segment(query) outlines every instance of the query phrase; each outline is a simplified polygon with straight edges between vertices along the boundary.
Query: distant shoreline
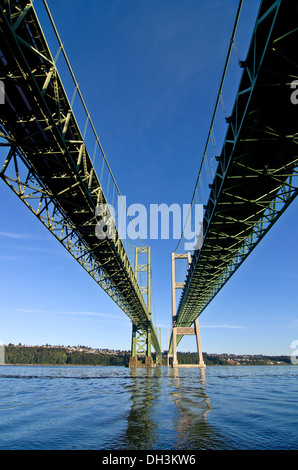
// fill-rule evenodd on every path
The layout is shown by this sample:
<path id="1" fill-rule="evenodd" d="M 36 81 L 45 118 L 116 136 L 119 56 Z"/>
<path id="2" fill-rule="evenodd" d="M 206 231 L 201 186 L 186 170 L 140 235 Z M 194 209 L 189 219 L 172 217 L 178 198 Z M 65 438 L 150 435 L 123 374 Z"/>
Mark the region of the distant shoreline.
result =
<path id="1" fill-rule="evenodd" d="M 34 365 L 41 366 L 128 366 L 131 353 L 130 351 L 124 351 L 104 349 L 94 349 L 83 346 L 74 347 L 56 346 L 47 345 L 45 346 L 36 346 L 16 345 L 10 344 L 5 347 L 4 365 L 21 366 L 30 366 Z M 207 366 L 243 366 L 264 365 L 268 366 L 279 365 L 292 365 L 290 356 L 284 356 L 278 355 L 274 356 L 256 355 L 215 354 L 203 353 L 203 357 L 204 361 Z M 178 352 L 178 362 L 180 365 L 187 364 L 198 364 L 198 357 L 197 353 L 189 352 Z M 162 365 L 167 365 L 167 354 L 164 350 L 162 357 Z M 155 353 L 152 353 L 153 359 L 155 361 Z"/>
<path id="2" fill-rule="evenodd" d="M 57 367 L 90 367 L 121 367 L 126 368 L 129 366 L 123 364 L 117 365 L 109 365 L 99 364 L 95 365 L 91 364 L 37 364 L 9 363 L 2 363 L 0 366 L 0 371 L 2 367 Z M 286 363 L 280 364 L 275 363 L 273 364 L 247 364 L 243 365 L 239 364 L 238 365 L 232 364 L 234 365 L 228 364 L 208 364 L 207 368 L 208 367 L 244 367 L 242 368 L 249 367 L 286 367 L 296 365 L 291 363 L 287 364 Z M 165 363 L 163 365 L 158 367 L 168 367 Z"/>

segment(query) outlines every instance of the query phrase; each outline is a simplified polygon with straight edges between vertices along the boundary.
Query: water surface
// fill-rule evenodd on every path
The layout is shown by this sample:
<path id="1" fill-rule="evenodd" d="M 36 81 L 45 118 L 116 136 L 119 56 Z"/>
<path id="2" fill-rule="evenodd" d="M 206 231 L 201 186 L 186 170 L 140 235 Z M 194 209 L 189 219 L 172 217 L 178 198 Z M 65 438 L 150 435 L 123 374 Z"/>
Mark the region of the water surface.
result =
<path id="1" fill-rule="evenodd" d="M 42 366 L 0 366 L 0 449 L 35 450 L 39 449 L 66 450 L 78 449 L 103 450 L 198 450 L 206 449 L 231 450 L 281 450 L 298 449 L 297 427 L 298 417 L 298 366 L 272 366 L 208 367 L 202 372 L 198 369 L 175 369 L 164 367 L 152 369 L 132 369 L 121 367 Z"/>

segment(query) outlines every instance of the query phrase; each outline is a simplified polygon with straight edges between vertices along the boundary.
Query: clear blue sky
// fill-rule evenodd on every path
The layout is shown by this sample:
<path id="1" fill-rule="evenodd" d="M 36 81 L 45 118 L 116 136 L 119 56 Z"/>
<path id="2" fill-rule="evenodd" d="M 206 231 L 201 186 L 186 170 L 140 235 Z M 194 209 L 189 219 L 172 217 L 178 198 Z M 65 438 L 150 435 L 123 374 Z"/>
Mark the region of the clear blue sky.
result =
<path id="1" fill-rule="evenodd" d="M 238 2 L 234 0 L 129 0 L 88 0 L 88 7 L 82 5 L 82 0 L 48 0 L 49 5 L 89 111 L 119 187 L 129 204 L 190 203 L 214 106 Z M 0 186 L 0 252 L 1 268 L 0 341 L 7 343 L 79 345 L 118 349 L 131 349 L 131 322 L 103 291 L 6 186 L 3 182 Z M 202 349 L 210 353 L 291 354 L 291 342 L 298 338 L 297 301 L 298 260 L 297 249 L 298 229 L 296 200 L 200 317 Z M 162 349 L 167 347 L 167 330 L 171 325 L 171 253 L 177 245 L 177 240 L 146 240 L 151 245 L 153 281 L 153 305 L 157 326 L 162 327 Z M 245 0 L 236 44 L 241 58 L 245 57 L 259 3 L 255 0 Z M 189 337 L 180 342 L 180 351 L 195 350 L 194 338 Z M 232 81 L 229 89 L 236 94 L 237 84 Z M 42 0 L 36 0 L 36 7 L 41 8 Z"/>

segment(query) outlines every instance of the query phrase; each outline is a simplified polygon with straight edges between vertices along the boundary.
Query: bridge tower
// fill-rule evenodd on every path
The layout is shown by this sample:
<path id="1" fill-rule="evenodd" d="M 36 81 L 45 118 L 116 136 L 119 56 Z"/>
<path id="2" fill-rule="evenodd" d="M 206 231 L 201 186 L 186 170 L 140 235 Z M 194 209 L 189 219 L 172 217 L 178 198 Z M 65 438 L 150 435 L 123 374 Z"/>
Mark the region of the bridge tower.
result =
<path id="1" fill-rule="evenodd" d="M 168 366 L 170 365 L 169 362 L 170 358 L 172 358 L 172 363 L 173 367 L 196 367 L 205 368 L 206 366 L 203 360 L 203 357 L 201 343 L 199 328 L 198 317 L 194 322 L 194 327 L 186 326 L 177 326 L 176 305 L 176 289 L 183 289 L 185 282 L 175 282 L 175 259 L 188 259 L 188 268 L 191 263 L 190 251 L 184 254 L 176 254 L 172 251 L 172 341 L 173 345 L 172 347 L 173 353 L 172 355 L 168 353 Z M 199 359 L 199 365 L 179 365 L 177 358 L 177 335 L 195 335 L 196 337 L 197 347 Z"/>
<path id="2" fill-rule="evenodd" d="M 129 364 L 130 367 L 153 367 L 153 360 L 151 354 L 151 321 L 149 318 L 147 322 L 143 321 L 138 323 L 132 323 L 132 341 L 131 356 Z M 138 274 L 144 273 L 146 275 L 147 281 L 146 285 L 140 285 L 140 290 L 142 295 L 147 297 L 147 308 L 150 318 L 151 314 L 151 256 L 150 247 L 146 246 L 147 247 L 135 247 L 135 266 L 134 270 L 136 278 L 138 282 Z M 139 279 L 143 284 L 144 279 Z M 145 255 L 146 260 L 142 259 Z"/>

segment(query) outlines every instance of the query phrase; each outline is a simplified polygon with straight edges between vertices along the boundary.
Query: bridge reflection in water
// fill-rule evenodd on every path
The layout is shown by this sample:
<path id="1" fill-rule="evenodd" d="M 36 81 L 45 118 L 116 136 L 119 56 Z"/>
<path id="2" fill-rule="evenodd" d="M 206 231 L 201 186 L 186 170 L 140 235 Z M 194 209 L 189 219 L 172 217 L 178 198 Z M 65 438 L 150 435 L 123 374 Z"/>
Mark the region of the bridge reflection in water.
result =
<path id="1" fill-rule="evenodd" d="M 206 389 L 206 373 L 204 369 L 184 369 L 159 367 L 150 369 L 131 369 L 130 374 L 132 381 L 125 392 L 131 392 L 131 408 L 127 420 L 128 425 L 123 441 L 120 445 L 122 449 L 141 450 L 167 449 L 172 450 L 193 450 L 225 448 L 224 440 L 208 423 L 207 417 L 212 408 Z"/>

